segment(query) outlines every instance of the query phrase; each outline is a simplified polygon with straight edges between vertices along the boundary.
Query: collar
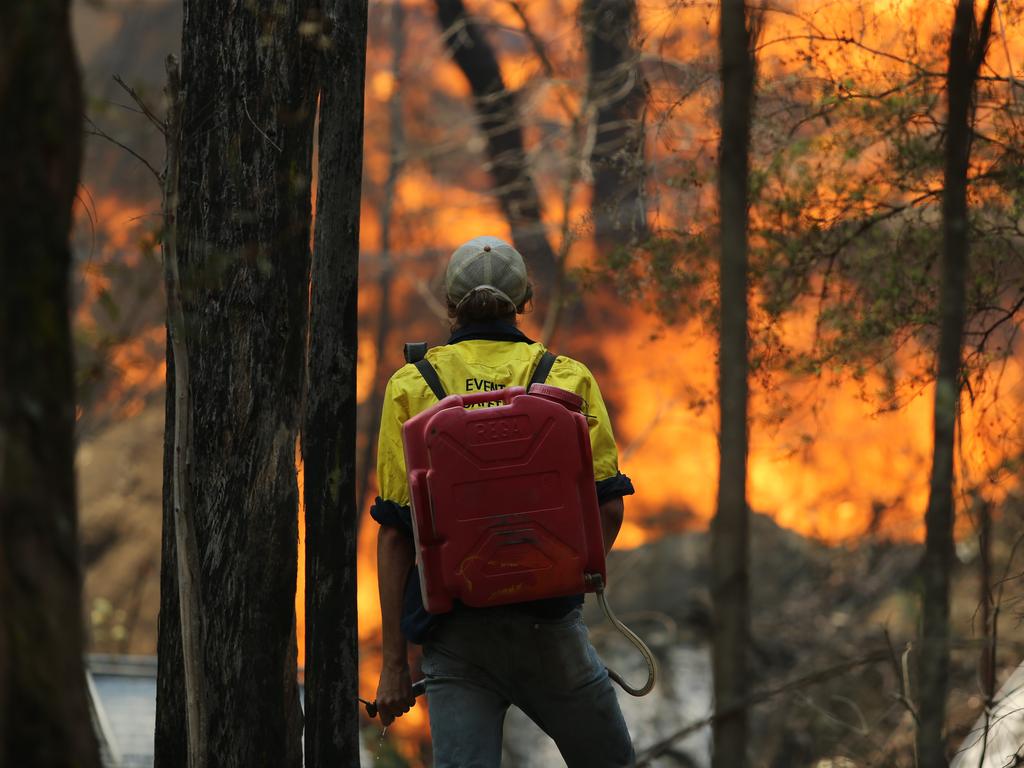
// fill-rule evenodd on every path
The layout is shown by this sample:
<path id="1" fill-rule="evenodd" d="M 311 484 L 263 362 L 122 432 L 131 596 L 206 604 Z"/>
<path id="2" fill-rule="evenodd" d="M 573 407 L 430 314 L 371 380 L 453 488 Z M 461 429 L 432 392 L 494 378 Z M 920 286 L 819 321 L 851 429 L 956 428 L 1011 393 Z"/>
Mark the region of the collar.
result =
<path id="1" fill-rule="evenodd" d="M 535 342 L 525 335 L 516 325 L 503 322 L 494 322 L 492 323 L 479 323 L 469 324 L 454 330 L 447 344 L 453 344 L 470 340 L 509 341 L 531 344 Z"/>

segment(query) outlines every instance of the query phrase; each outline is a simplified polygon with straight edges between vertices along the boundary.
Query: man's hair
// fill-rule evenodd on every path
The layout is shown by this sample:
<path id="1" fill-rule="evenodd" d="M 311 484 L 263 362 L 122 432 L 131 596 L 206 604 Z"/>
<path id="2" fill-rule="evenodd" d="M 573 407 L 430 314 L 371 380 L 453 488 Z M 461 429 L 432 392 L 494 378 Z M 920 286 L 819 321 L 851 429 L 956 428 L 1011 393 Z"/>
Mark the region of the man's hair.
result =
<path id="1" fill-rule="evenodd" d="M 448 317 L 453 320 L 452 327 L 454 328 L 476 323 L 501 322 L 515 323 L 515 315 L 524 313 L 533 297 L 532 285 L 528 283 L 523 301 L 517 306 L 513 306 L 506 297 L 488 290 L 473 290 L 457 304 L 448 299 L 447 304 Z"/>

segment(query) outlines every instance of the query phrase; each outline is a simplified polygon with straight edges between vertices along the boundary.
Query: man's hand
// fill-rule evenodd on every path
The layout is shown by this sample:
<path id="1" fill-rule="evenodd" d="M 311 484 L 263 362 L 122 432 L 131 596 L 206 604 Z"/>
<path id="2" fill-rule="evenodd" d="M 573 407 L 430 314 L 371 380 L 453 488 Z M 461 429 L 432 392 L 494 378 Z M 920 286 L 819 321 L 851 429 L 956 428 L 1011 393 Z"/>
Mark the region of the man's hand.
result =
<path id="1" fill-rule="evenodd" d="M 382 669 L 376 696 L 376 704 L 382 725 L 386 727 L 397 718 L 408 712 L 415 704 L 416 698 L 414 694 L 408 665 L 398 665 L 386 663 Z"/>

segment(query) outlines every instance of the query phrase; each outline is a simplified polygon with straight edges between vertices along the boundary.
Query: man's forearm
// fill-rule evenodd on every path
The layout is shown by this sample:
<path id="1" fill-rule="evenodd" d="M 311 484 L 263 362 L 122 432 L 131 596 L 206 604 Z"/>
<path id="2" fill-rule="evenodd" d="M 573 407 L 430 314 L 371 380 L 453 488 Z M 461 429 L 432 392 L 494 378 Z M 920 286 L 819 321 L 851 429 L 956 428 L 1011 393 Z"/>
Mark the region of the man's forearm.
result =
<path id="1" fill-rule="evenodd" d="M 401 631 L 400 625 L 406 580 L 415 560 L 413 541 L 401 531 L 389 526 L 382 526 L 378 536 L 378 582 L 381 602 L 383 659 L 385 664 L 398 665 L 407 665 L 407 642 Z"/>
<path id="2" fill-rule="evenodd" d="M 621 496 L 604 502 L 599 508 L 604 546 L 606 555 L 609 553 L 617 536 L 623 520 L 624 510 L 624 504 Z"/>

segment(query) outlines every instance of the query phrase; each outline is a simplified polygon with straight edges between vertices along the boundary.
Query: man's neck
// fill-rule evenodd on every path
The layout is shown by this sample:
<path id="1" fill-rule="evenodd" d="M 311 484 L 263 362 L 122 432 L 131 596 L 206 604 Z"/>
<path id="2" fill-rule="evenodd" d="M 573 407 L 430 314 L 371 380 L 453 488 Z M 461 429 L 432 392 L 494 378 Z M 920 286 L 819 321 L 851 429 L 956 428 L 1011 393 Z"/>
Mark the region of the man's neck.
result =
<path id="1" fill-rule="evenodd" d="M 511 341 L 515 342 L 534 343 L 514 323 L 506 320 L 500 320 L 480 323 L 469 323 L 458 326 L 454 329 L 447 343 L 451 344 L 471 340 Z"/>

